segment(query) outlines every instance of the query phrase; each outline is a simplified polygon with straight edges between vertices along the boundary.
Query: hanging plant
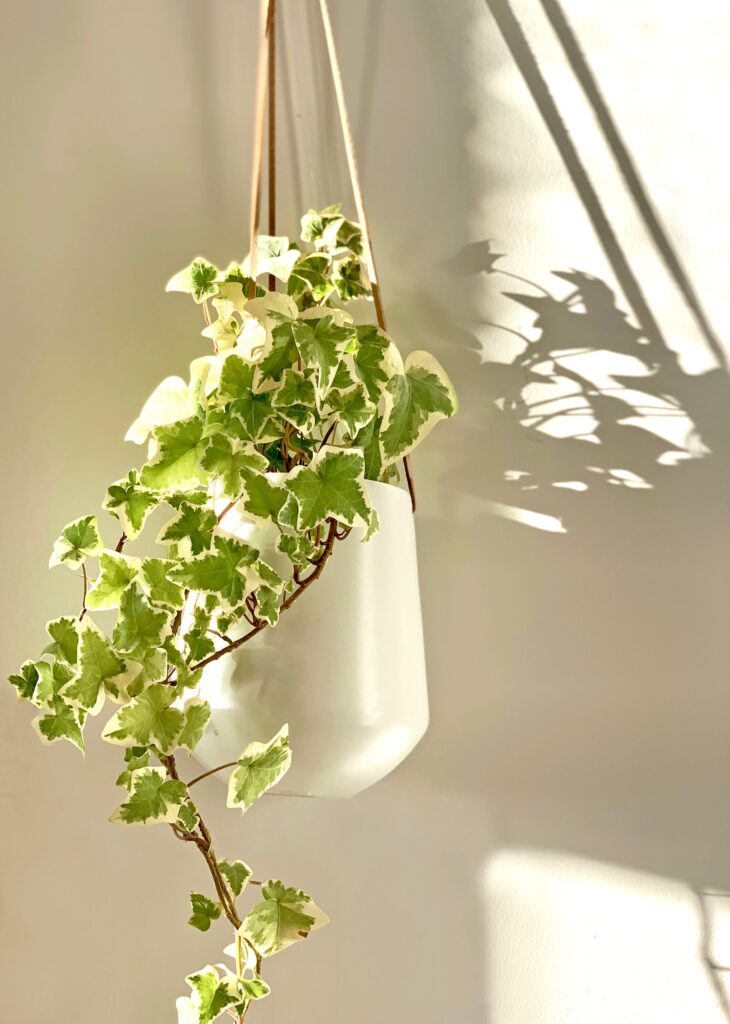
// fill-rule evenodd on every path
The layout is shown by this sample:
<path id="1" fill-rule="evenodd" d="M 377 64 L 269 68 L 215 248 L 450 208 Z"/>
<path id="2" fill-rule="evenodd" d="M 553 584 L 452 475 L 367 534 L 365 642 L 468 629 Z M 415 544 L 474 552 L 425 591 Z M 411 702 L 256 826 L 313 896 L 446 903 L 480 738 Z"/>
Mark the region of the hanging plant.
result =
<path id="1" fill-rule="evenodd" d="M 186 978 L 192 993 L 177 1000 L 180 1022 L 206 1024 L 226 1011 L 242 1022 L 251 1002 L 269 994 L 262 961 L 304 937 L 327 920 L 308 894 L 277 880 L 257 882 L 245 861 L 220 858 L 176 758 L 194 751 L 211 716 L 209 703 L 193 693 L 206 666 L 226 656 L 277 621 L 321 575 L 340 544 L 366 542 L 378 531 L 378 518 L 367 497 L 364 480 L 397 483 L 401 461 L 438 422 L 457 411 L 453 388 L 435 357 L 415 351 L 404 360 L 391 338 L 379 327 L 356 324 L 344 307 L 351 299 L 371 296 L 360 226 L 344 217 L 338 204 L 302 217 L 302 246 L 284 237 L 261 236 L 253 272 L 250 259 L 222 270 L 200 257 L 171 279 L 167 290 L 188 293 L 206 314 L 205 335 L 214 351 L 191 362 L 189 380 L 169 376 L 157 387 L 126 434 L 129 441 L 148 446 L 146 462 L 109 486 L 101 507 L 122 526 L 118 541 L 107 547 L 95 514 L 84 515 L 65 526 L 53 547 L 49 566 L 64 566 L 80 575 L 83 589 L 80 614 L 53 619 L 47 626 L 49 641 L 39 660 L 27 661 L 10 679 L 19 697 L 39 710 L 33 724 L 45 744 L 66 739 L 83 753 L 87 720 L 115 708 L 103 726 L 102 738 L 123 748 L 124 766 L 117 780 L 123 797 L 110 819 L 124 825 L 167 825 L 177 839 L 198 848 L 210 871 L 212 886 L 209 894 L 191 893 L 190 925 L 204 931 L 223 916 L 234 931 L 229 966 L 207 966 Z M 286 723 L 278 733 L 244 748 L 229 777 L 227 805 L 244 813 L 287 773 L 291 757 Z M 264 559 L 258 547 L 228 533 L 225 520 L 234 513 L 255 528 L 265 527 L 275 535 L 276 567 Z M 170 513 L 157 535 L 159 557 L 134 556 L 130 549 L 160 506 Z M 266 292 L 258 279 L 272 274 L 283 290 Z M 114 626 L 96 624 L 95 613 L 114 611 Z M 255 889 L 254 905 L 244 912 L 239 905 Z M 227 634 L 242 623 L 245 629 L 235 641 Z"/>

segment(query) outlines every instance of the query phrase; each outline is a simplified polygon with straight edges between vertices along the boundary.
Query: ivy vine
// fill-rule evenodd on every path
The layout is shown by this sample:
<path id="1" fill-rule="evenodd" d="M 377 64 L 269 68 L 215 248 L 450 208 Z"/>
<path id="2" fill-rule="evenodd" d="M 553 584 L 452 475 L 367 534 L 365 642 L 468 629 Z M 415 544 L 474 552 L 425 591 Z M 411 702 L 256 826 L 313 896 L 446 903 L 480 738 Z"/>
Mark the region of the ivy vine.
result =
<path id="1" fill-rule="evenodd" d="M 190 925 L 205 932 L 221 917 L 231 926 L 230 966 L 208 965 L 186 978 L 191 993 L 176 1000 L 179 1024 L 209 1024 L 225 1012 L 242 1024 L 252 1003 L 270 993 L 262 968 L 264 960 L 307 936 L 328 919 L 307 894 L 278 880 L 256 881 L 245 861 L 220 858 L 191 790 L 203 777 L 231 767 L 226 805 L 244 813 L 286 773 L 292 757 L 285 723 L 275 737 L 248 745 L 237 761 L 184 781 L 176 756 L 193 753 L 210 720 L 211 708 L 196 692 L 205 668 L 269 627 L 318 579 L 337 546 L 357 528 L 366 542 L 379 528 L 363 484 L 366 479 L 397 483 L 399 462 L 440 421 L 458 409 L 453 387 L 435 357 L 415 351 L 404 360 L 391 338 L 376 326 L 356 324 L 344 305 L 372 294 L 363 264 L 361 230 L 334 205 L 301 218 L 301 246 L 284 237 L 260 237 L 254 281 L 249 276 L 249 259 L 221 270 L 201 257 L 171 279 L 167 290 L 187 293 L 202 307 L 213 352 L 192 361 L 188 380 L 169 376 L 155 389 L 126 435 L 128 440 L 147 447 L 147 461 L 108 487 L 101 508 L 122 527 L 115 546 L 105 545 L 96 515 L 84 515 L 65 526 L 52 548 L 50 567 L 61 565 L 81 575 L 81 612 L 53 619 L 46 627 L 49 641 L 38 660 L 28 660 L 9 678 L 19 697 L 39 710 L 33 724 L 45 744 L 66 740 L 84 753 L 84 727 L 110 703 L 115 709 L 102 728 L 102 738 L 123 748 L 124 766 L 116 782 L 124 794 L 110 820 L 126 825 L 166 824 L 177 839 L 198 849 L 210 870 L 212 893 L 190 893 Z M 130 554 L 155 509 L 169 510 L 157 537 L 158 558 Z M 275 568 L 246 537 L 245 523 L 273 531 L 277 555 Z M 113 626 L 102 629 L 93 616 L 110 611 L 116 614 Z M 271 274 L 282 289 L 268 292 L 258 282 Z M 238 903 L 254 890 L 258 896 L 244 914 Z"/>

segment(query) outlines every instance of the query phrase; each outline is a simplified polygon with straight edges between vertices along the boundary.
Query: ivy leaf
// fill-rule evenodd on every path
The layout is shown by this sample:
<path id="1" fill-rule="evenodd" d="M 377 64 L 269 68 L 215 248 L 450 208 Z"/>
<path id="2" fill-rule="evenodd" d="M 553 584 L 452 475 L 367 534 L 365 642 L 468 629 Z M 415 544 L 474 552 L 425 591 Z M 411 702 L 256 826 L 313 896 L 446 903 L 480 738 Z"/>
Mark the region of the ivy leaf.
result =
<path id="1" fill-rule="evenodd" d="M 193 556 L 211 548 L 213 533 L 217 523 L 216 514 L 210 509 L 184 503 L 180 505 L 177 516 L 166 525 L 161 532 L 158 541 L 165 543 L 179 543 L 186 542 Z"/>
<path id="2" fill-rule="evenodd" d="M 297 349 L 294 341 L 293 328 L 293 321 L 287 320 L 272 329 L 270 346 L 258 368 L 258 381 L 261 386 L 268 381 L 279 382 L 286 369 L 291 368 L 297 357 Z"/>
<path id="3" fill-rule="evenodd" d="M 208 632 L 211 620 L 211 616 L 204 608 L 196 607 L 193 614 L 193 626 L 185 633 L 183 638 L 188 647 L 191 660 L 197 662 L 203 659 L 215 650 L 215 646 Z"/>
<path id="4" fill-rule="evenodd" d="M 187 800 L 180 808 L 176 824 L 185 831 L 189 833 L 193 833 L 199 822 L 197 810 L 194 804 L 191 800 Z"/>
<path id="5" fill-rule="evenodd" d="M 372 420 L 375 415 L 377 407 L 369 400 L 366 389 L 363 385 L 355 385 L 352 389 L 341 391 L 333 389 L 329 392 L 327 399 L 327 407 L 345 426 L 350 436 L 354 436 L 359 430 Z"/>
<path id="6" fill-rule="evenodd" d="M 90 515 L 73 521 L 64 527 L 61 534 L 55 542 L 49 562 L 49 568 L 63 564 L 72 569 L 78 569 L 87 558 L 96 556 L 103 550 L 104 545 L 99 532 L 96 516 Z"/>
<path id="7" fill-rule="evenodd" d="M 191 671 L 190 666 L 192 659 L 186 659 L 177 647 L 174 635 L 168 635 L 163 645 L 170 663 L 173 667 L 175 672 L 178 691 L 197 686 L 202 674 L 202 669 Z"/>
<path id="8" fill-rule="evenodd" d="M 237 605 L 243 600 L 249 585 L 246 570 L 258 559 L 258 551 L 249 545 L 230 537 L 216 536 L 214 540 L 214 552 L 202 555 L 182 564 L 175 570 L 174 575 L 187 589 L 218 594 L 223 602 L 231 606 Z"/>
<path id="9" fill-rule="evenodd" d="M 279 596 L 276 591 L 267 586 L 261 586 L 256 591 L 256 596 L 257 600 L 256 611 L 257 616 L 271 626 L 275 626 L 279 619 L 280 609 Z"/>
<path id="10" fill-rule="evenodd" d="M 267 743 L 253 742 L 246 747 L 229 779 L 227 802 L 229 808 L 240 807 L 243 813 L 260 797 L 280 780 L 289 768 L 291 761 L 291 754 L 289 746 L 288 726 L 284 725 L 274 738 Z"/>
<path id="11" fill-rule="evenodd" d="M 127 801 L 123 802 L 109 819 L 114 822 L 119 821 L 126 824 L 171 823 L 176 821 L 180 808 L 187 796 L 187 786 L 179 781 L 167 779 L 165 769 L 160 767 L 144 767 L 131 772 L 130 791 Z"/>
<path id="12" fill-rule="evenodd" d="M 373 325 L 358 325 L 356 329 L 358 342 L 354 357 L 355 366 L 358 374 L 365 386 L 372 402 L 377 403 L 384 388 L 396 368 L 393 364 L 394 355 L 389 355 L 394 349 L 392 341 L 378 328 Z"/>
<path id="13" fill-rule="evenodd" d="M 157 647 L 161 644 L 163 631 L 169 621 L 167 612 L 154 610 L 138 586 L 133 585 L 123 593 L 120 602 L 120 612 L 113 634 L 114 648 L 123 653 L 131 653 L 151 647 Z"/>
<path id="14" fill-rule="evenodd" d="M 159 496 L 139 483 L 138 470 L 132 470 L 128 477 L 113 484 L 108 489 L 102 507 L 118 518 L 128 539 L 133 540 L 139 536 L 149 515 L 159 502 Z"/>
<path id="15" fill-rule="evenodd" d="M 128 747 L 124 752 L 125 769 L 117 778 L 115 782 L 116 786 L 121 786 L 129 790 L 131 786 L 132 778 L 132 772 L 141 768 L 149 767 L 149 761 L 150 751 L 145 747 Z"/>
<path id="16" fill-rule="evenodd" d="M 363 489 L 364 461 L 362 453 L 356 449 L 336 449 L 325 445 L 317 454 L 308 467 L 297 467 L 290 475 L 287 485 L 297 502 L 297 530 L 304 531 L 312 529 L 330 517 L 348 525 L 366 526 L 370 519 L 370 509 Z"/>
<path id="17" fill-rule="evenodd" d="M 122 596 L 125 591 L 138 577 L 141 566 L 140 560 L 112 551 L 104 550 L 99 557 L 100 573 L 95 582 L 88 592 L 86 599 L 86 605 L 91 610 L 100 610 L 118 607 Z"/>
<path id="18" fill-rule="evenodd" d="M 84 711 L 67 704 L 61 697 L 54 697 L 50 704 L 48 713 L 35 718 L 33 723 L 43 742 L 49 744 L 65 738 L 84 754 L 85 748 L 82 730 L 86 715 Z"/>
<path id="19" fill-rule="evenodd" d="M 294 536 L 286 534 L 280 534 L 276 542 L 276 549 L 286 556 L 294 565 L 301 567 L 305 567 L 309 564 L 309 560 L 314 558 L 317 551 L 316 547 L 305 534 L 298 536 Z"/>
<path id="20" fill-rule="evenodd" d="M 36 668 L 38 672 L 38 683 L 31 699 L 36 706 L 42 707 L 58 695 L 65 686 L 74 676 L 74 670 L 69 664 L 61 660 L 50 664 L 44 661 L 36 662 Z"/>
<path id="21" fill-rule="evenodd" d="M 156 427 L 153 432 L 158 448 L 151 461 L 144 466 L 141 473 L 141 484 L 158 490 L 171 489 L 185 490 L 208 483 L 210 473 L 201 466 L 201 457 L 207 446 L 208 441 L 204 436 L 203 422 L 196 416 L 165 426 Z"/>
<path id="22" fill-rule="evenodd" d="M 353 257 L 336 262 L 332 280 L 339 298 L 344 302 L 353 300 L 357 298 L 369 296 L 371 292 L 369 279 L 360 260 Z"/>
<path id="23" fill-rule="evenodd" d="M 287 284 L 287 292 L 295 298 L 310 293 L 315 303 L 321 303 L 332 290 L 333 285 L 329 275 L 330 260 L 328 256 L 322 253 L 309 253 L 300 256 L 292 268 Z"/>
<path id="24" fill-rule="evenodd" d="M 312 929 L 326 924 L 328 919 L 307 894 L 298 889 L 287 887 L 279 880 L 270 880 L 263 886 L 262 893 L 264 899 L 248 912 L 238 933 L 250 943 L 261 956 L 271 956 L 303 938 L 307 938 Z"/>
<path id="25" fill-rule="evenodd" d="M 247 513 L 260 519 L 269 519 L 276 522 L 281 508 L 287 497 L 287 490 L 281 485 L 273 484 L 262 474 L 246 474 L 244 478 L 244 492 L 241 502 L 242 507 Z"/>
<path id="26" fill-rule="evenodd" d="M 200 304 L 206 299 L 216 294 L 218 289 L 217 280 L 219 273 L 218 269 L 202 257 L 197 257 L 190 265 L 173 276 L 168 282 L 165 291 L 170 292 L 181 292 L 191 294 L 196 302 Z"/>
<path id="27" fill-rule="evenodd" d="M 267 982 L 263 980 L 260 976 L 255 974 L 252 978 L 242 978 L 238 980 L 238 984 L 246 998 L 251 999 L 260 999 L 270 994 L 271 990 Z"/>
<path id="28" fill-rule="evenodd" d="M 319 248 L 325 246 L 331 246 L 335 244 L 338 230 L 346 220 L 341 211 L 341 204 L 337 203 L 326 207 L 322 211 L 309 210 L 301 219 L 301 236 L 302 240 L 313 244 Z"/>
<path id="29" fill-rule="evenodd" d="M 459 409 L 454 389 L 445 372 L 434 357 L 424 352 L 413 352 L 408 356 L 403 373 L 398 373 L 391 377 L 386 386 L 386 401 L 381 436 L 385 465 L 404 456 L 424 438 L 439 420 L 453 415 Z"/>
<path id="30" fill-rule="evenodd" d="M 191 997 L 180 997 L 176 1002 L 178 1013 L 178 1024 L 211 1024 L 227 1007 L 236 1002 L 236 995 L 232 992 L 226 980 L 221 980 L 215 967 L 207 966 L 202 970 L 186 977 L 186 981 L 193 991 Z"/>
<path id="31" fill-rule="evenodd" d="M 302 320 L 292 323 L 292 331 L 300 357 L 305 366 L 313 370 L 317 388 L 320 395 L 324 395 L 331 386 L 341 358 L 348 344 L 355 335 L 353 327 L 337 325 L 330 314 L 315 320 Z"/>
<path id="32" fill-rule="evenodd" d="M 375 417 L 358 432 L 353 441 L 353 445 L 363 451 L 364 461 L 364 473 L 365 479 L 378 481 L 382 472 L 382 456 L 380 438 L 380 429 L 382 422 L 382 417 Z"/>
<path id="33" fill-rule="evenodd" d="M 32 701 L 40 676 L 37 663 L 27 660 L 22 664 L 18 673 L 11 674 L 8 678 L 10 683 L 16 688 L 18 700 L 23 700 Z"/>
<path id="34" fill-rule="evenodd" d="M 108 639 L 90 622 L 86 621 L 82 626 L 79 649 L 79 662 L 76 674 L 65 690 L 65 699 L 94 714 L 99 708 L 102 687 L 124 671 L 124 663 L 112 649 Z"/>
<path id="35" fill-rule="evenodd" d="M 119 709 L 107 723 L 102 733 L 102 738 L 112 743 L 128 746 L 147 746 L 154 744 L 165 754 L 171 753 L 185 724 L 185 716 L 183 712 L 171 706 L 177 698 L 175 687 L 161 683 L 151 685 L 132 701 Z"/>
<path id="36" fill-rule="evenodd" d="M 215 902 L 202 894 L 195 892 L 190 892 L 190 899 L 192 910 L 192 914 L 187 923 L 203 932 L 208 931 L 212 922 L 220 918 L 222 909 L 220 902 Z"/>
<path id="37" fill-rule="evenodd" d="M 219 869 L 229 885 L 235 897 L 239 897 L 252 873 L 251 868 L 241 860 L 229 861 L 224 859 L 217 862 Z"/>
<path id="38" fill-rule="evenodd" d="M 244 397 L 253 390 L 253 381 L 256 365 L 244 361 L 238 354 L 232 353 L 224 360 L 218 392 L 219 398 L 226 402 L 235 401 Z"/>
<path id="39" fill-rule="evenodd" d="M 202 460 L 202 464 L 216 476 L 221 478 L 224 494 L 231 498 L 237 498 L 241 489 L 242 474 L 246 471 L 263 472 L 268 466 L 267 460 L 259 454 L 251 442 L 235 448 L 230 438 L 223 434 L 216 434 L 211 438 L 209 446 Z"/>
<path id="40" fill-rule="evenodd" d="M 171 559 L 147 558 L 141 563 L 142 579 L 142 585 L 150 602 L 169 611 L 176 611 L 182 608 L 184 604 L 184 594 L 181 588 L 169 578 L 169 573 L 178 563 Z"/>
<path id="41" fill-rule="evenodd" d="M 46 630 L 52 642 L 44 648 L 43 653 L 51 655 L 57 658 L 61 658 L 72 665 L 76 665 L 78 653 L 78 619 L 74 617 L 60 617 L 47 623 Z"/>
<path id="42" fill-rule="evenodd" d="M 199 698 L 193 698 L 186 703 L 183 710 L 185 718 L 184 725 L 177 741 L 178 746 L 183 747 L 192 752 L 201 738 L 210 719 L 211 713 L 211 708 L 208 702 Z"/>
<path id="43" fill-rule="evenodd" d="M 123 699 L 130 699 L 136 697 L 150 684 L 162 681 L 166 678 L 168 666 L 167 650 L 163 647 L 151 647 L 133 652 L 132 659 L 128 664 L 129 679 L 120 688 L 120 694 L 109 693 L 114 699 L 117 695 Z M 106 690 L 110 691 L 109 684 Z"/>
<path id="44" fill-rule="evenodd" d="M 299 258 L 300 252 L 296 247 L 290 248 L 289 237 L 261 235 L 258 239 L 256 251 L 255 271 L 257 277 L 266 274 L 271 274 L 283 283 L 287 282 L 293 266 Z M 244 273 L 250 273 L 251 260 L 248 256 L 243 265 Z"/>

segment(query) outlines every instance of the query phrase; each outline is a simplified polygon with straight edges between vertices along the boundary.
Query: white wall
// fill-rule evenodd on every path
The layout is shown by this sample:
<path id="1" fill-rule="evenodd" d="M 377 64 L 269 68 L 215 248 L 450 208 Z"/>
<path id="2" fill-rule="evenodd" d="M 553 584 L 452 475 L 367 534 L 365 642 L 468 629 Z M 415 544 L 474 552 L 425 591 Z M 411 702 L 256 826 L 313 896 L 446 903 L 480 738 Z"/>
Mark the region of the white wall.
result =
<path id="1" fill-rule="evenodd" d="M 730 17 L 720 4 L 564 3 L 624 142 L 666 232 L 653 240 L 633 200 L 539 1 L 341 0 L 333 5 L 391 329 L 402 346 L 433 348 L 453 375 L 463 408 L 414 458 L 420 502 L 418 525 L 433 721 L 424 743 L 390 779 L 350 803 L 268 800 L 242 823 L 224 810 L 219 782 L 203 784 L 221 848 L 315 893 L 334 924 L 270 966 L 275 996 L 256 1010 L 256 1020 L 495 1024 L 722 1023 L 717 975 L 701 956 L 702 921 L 693 887 L 730 888 L 726 667 L 728 380 L 721 354 L 729 323 L 725 131 L 730 85 L 725 56 Z M 5 338 L 2 648 L 6 672 L 40 647 L 43 622 L 77 602 L 69 578 L 45 572 L 45 554 L 60 524 L 97 505 L 107 483 L 126 471 L 131 453 L 120 439 L 143 398 L 163 375 L 181 370 L 201 345 L 188 307 L 161 292 L 166 276 L 199 251 L 219 261 L 244 255 L 255 13 L 253 0 L 129 0 L 123 5 L 94 0 L 2 0 L 0 252 Z M 93 741 L 84 764 L 73 749 L 41 748 L 8 687 L 0 723 L 3 1021 L 172 1023 L 184 973 L 219 957 L 224 928 L 202 936 L 185 927 L 187 890 L 204 882 L 200 864 L 162 830 L 123 830 L 109 826 L 118 753 Z M 293 227 L 299 209 L 348 196 L 314 0 L 285 3 L 280 224 Z M 730 963 L 719 898 L 708 908 L 711 954 Z M 584 306 L 564 307 L 571 284 L 551 272 L 576 270 L 603 281 L 583 281 Z M 690 290 L 666 265 L 677 254 L 707 314 L 703 327 L 689 309 Z M 534 309 L 504 293 L 540 294 L 547 289 L 537 330 Z M 503 328 L 524 333 L 545 359 L 530 366 L 520 356 L 527 343 Z M 573 143 L 567 170 L 554 141 L 566 146 L 563 125 Z M 533 288 L 497 272 L 500 267 L 537 283 Z"/>

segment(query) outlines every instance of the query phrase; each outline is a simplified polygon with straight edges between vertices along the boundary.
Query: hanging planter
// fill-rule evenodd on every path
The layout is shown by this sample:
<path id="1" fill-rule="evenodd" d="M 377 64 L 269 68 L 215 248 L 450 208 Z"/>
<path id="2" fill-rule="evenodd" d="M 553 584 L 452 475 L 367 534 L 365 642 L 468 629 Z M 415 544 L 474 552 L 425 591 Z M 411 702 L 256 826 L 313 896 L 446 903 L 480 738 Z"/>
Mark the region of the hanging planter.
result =
<path id="1" fill-rule="evenodd" d="M 260 236 L 259 219 L 266 86 L 274 35 L 274 0 L 261 0 L 259 59 L 249 257 L 222 270 L 200 257 L 171 279 L 167 290 L 188 293 L 203 312 L 208 352 L 192 362 L 188 378 L 169 377 L 152 393 L 126 438 L 147 448 L 145 460 L 107 490 L 102 509 L 122 528 L 116 543 L 106 544 L 96 515 L 87 514 L 63 527 L 49 561 L 80 574 L 81 610 L 48 622 L 49 645 L 9 679 L 21 699 L 36 707 L 35 729 L 48 745 L 65 739 L 83 752 L 87 720 L 105 712 L 101 738 L 124 749 L 120 803 L 110 819 L 122 825 L 166 825 L 178 840 L 201 853 L 211 876 L 211 895 L 192 893 L 190 925 L 205 931 L 222 918 L 234 929 L 229 965 L 208 966 L 186 978 L 192 993 L 177 1000 L 179 1024 L 209 1024 L 226 1013 L 242 1024 L 253 1002 L 269 994 L 263 963 L 328 920 L 309 895 L 276 879 L 257 882 L 245 861 L 220 858 L 193 788 L 203 777 L 228 768 L 227 804 L 243 813 L 286 777 L 278 792 L 348 797 L 383 777 L 407 755 L 427 728 L 428 712 L 413 519 L 415 499 L 408 455 L 439 421 L 456 413 L 456 396 L 436 358 L 418 350 L 404 359 L 387 332 L 326 0 L 320 2 L 359 221 L 348 220 L 338 205 L 303 215 L 300 242 L 275 234 L 273 160 L 269 167 L 269 235 Z M 156 509 L 167 509 L 153 558 L 131 551 Z M 357 324 L 347 308 L 352 299 L 372 299 L 378 325 Z M 184 763 L 193 753 L 207 769 L 194 777 Z M 239 904 L 253 890 L 259 900 L 245 911 Z M 112 610 L 115 621 L 96 623 L 95 614 Z"/>
<path id="2" fill-rule="evenodd" d="M 365 544 L 353 535 L 339 545 L 335 557 L 305 599 L 293 606 L 278 629 L 263 631 L 233 653 L 206 666 L 197 693 L 212 706 L 209 726 L 195 749 L 195 757 L 207 770 L 236 759 L 247 742 L 272 735 L 287 721 L 295 758 L 277 793 L 326 797 L 351 797 L 384 777 L 408 755 L 428 727 L 428 705 L 413 518 L 408 493 L 389 484 L 366 480 L 364 490 L 379 519 L 380 531 Z M 277 565 L 274 531 L 252 530 L 249 521 L 232 513 L 226 527 L 233 535 L 256 544 L 268 560 Z M 237 639 L 249 626 L 238 624 L 228 635 Z"/>

